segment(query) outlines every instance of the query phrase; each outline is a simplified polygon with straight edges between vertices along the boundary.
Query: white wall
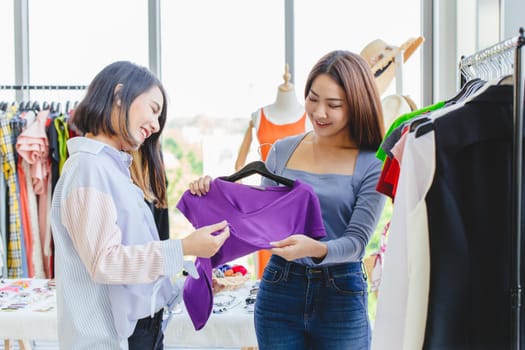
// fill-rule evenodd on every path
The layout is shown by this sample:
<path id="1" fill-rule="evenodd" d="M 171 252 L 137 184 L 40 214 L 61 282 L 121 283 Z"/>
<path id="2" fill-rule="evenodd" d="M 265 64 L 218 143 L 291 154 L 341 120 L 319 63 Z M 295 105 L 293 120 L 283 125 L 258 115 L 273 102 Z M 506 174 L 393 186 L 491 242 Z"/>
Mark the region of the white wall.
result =
<path id="1" fill-rule="evenodd" d="M 520 27 L 525 27 L 525 1 L 521 0 L 501 0 L 502 4 L 502 17 L 501 24 L 502 40 L 510 38 L 518 35 L 518 31 Z"/>
<path id="2" fill-rule="evenodd" d="M 458 30 L 457 21 L 458 14 L 456 0 L 442 0 L 440 1 L 435 1 L 433 9 L 434 13 L 434 22 L 433 29 L 434 47 L 433 58 L 434 66 L 433 89 L 433 102 L 435 102 L 452 97 L 457 89 L 457 65 L 459 57 L 457 45 L 457 34 Z"/>
<path id="3" fill-rule="evenodd" d="M 458 66 L 462 56 L 469 56 L 506 38 L 517 35 L 518 13 L 525 20 L 522 15 L 525 11 L 525 1 L 520 0 L 477 0 L 442 0 L 433 2 L 434 19 L 433 34 L 434 45 L 433 60 L 434 67 L 433 72 L 433 102 L 452 98 L 460 88 L 460 76 Z M 506 26 L 512 27 L 513 34 L 509 35 L 502 34 L 502 22 L 506 22 Z"/>

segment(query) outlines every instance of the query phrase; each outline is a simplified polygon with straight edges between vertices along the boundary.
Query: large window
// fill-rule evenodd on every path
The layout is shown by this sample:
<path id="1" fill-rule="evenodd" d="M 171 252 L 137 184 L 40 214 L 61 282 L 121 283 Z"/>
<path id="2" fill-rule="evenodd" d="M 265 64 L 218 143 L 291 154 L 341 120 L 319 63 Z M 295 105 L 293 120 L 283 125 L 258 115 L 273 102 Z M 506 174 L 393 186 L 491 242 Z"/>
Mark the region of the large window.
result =
<path id="1" fill-rule="evenodd" d="M 169 124 L 164 137 L 164 154 L 170 182 L 170 203 L 176 202 L 182 191 L 187 190 L 188 182 L 203 174 L 215 176 L 232 174 L 242 136 L 249 123 L 251 113 L 260 107 L 273 102 L 285 70 L 284 17 L 284 1 L 249 1 L 243 0 L 221 1 L 212 0 L 176 1 L 161 1 L 162 79 L 169 93 Z M 171 220 L 174 236 L 185 231 L 185 221 L 174 213 Z M 257 158 L 256 146 L 249 158 Z"/>
<path id="2" fill-rule="evenodd" d="M 295 69 L 293 79 L 298 100 L 303 101 L 304 84 L 309 70 L 322 55 L 333 49 L 347 49 L 358 53 L 373 39 L 382 39 L 393 46 L 399 46 L 408 39 L 420 36 L 419 0 L 381 1 L 368 4 L 337 0 L 317 1 L 294 1 L 294 63 L 285 61 L 285 1 L 256 1 L 236 0 L 232 1 L 198 0 L 191 2 L 161 1 L 162 77 L 170 96 L 169 125 L 164 137 L 164 153 L 170 181 L 170 203 L 175 203 L 190 181 L 203 173 L 215 177 L 232 173 L 241 142 L 252 112 L 274 101 L 278 87 L 282 83 L 286 63 L 293 65 Z M 406 94 L 419 103 L 420 98 L 419 51 L 417 51 L 404 66 L 402 94 Z M 178 236 L 192 229 L 182 216 L 173 210 L 171 218 L 172 235 Z M 255 137 L 247 161 L 259 159 Z M 396 93 L 394 81 L 384 95 Z"/>
<path id="3" fill-rule="evenodd" d="M 334 49 L 344 49 L 359 53 L 367 44 L 376 39 L 381 39 L 392 46 L 399 46 L 410 38 L 421 36 L 420 17 L 420 0 L 402 0 L 390 1 L 386 0 L 362 2 L 334 0 L 326 0 L 322 2 L 311 0 L 294 1 L 295 11 L 295 80 L 299 90 L 303 88 L 310 69 L 321 56 Z M 421 95 L 420 86 L 420 58 L 421 48 L 403 65 L 402 83 L 403 87 L 401 94 L 408 95 L 420 106 Z M 383 96 L 396 93 L 396 83 L 394 80 Z"/>
<path id="4" fill-rule="evenodd" d="M 294 63 L 285 61 L 285 0 L 207 0 L 179 1 L 165 0 L 160 2 L 162 80 L 168 92 L 168 124 L 163 139 L 163 149 L 168 172 L 170 204 L 172 211 L 172 236 L 185 232 L 181 220 L 173 207 L 190 180 L 204 174 L 218 176 L 233 173 L 238 150 L 252 113 L 261 107 L 274 102 L 287 62 L 294 68 L 292 79 L 298 100 L 303 101 L 304 82 L 311 67 L 322 55 L 333 49 L 345 49 L 358 52 L 373 39 L 382 39 L 392 45 L 399 46 L 409 38 L 420 35 L 420 0 L 375 1 L 371 3 L 340 0 L 298 0 L 294 2 L 294 43 Z M 102 67 L 116 60 L 128 60 L 148 66 L 148 1 L 108 0 L 75 1 L 65 0 L 29 0 L 30 85 L 87 85 Z M 0 84 L 14 84 L 14 62 L 13 16 L 5 15 L 0 23 L 0 31 L 6 53 L 0 66 Z M 420 97 L 420 49 L 404 66 L 402 94 L 410 95 L 419 105 Z M 81 99 L 83 91 L 37 91 L 30 92 L 33 100 L 48 100 Z M 13 1 L 0 1 L 0 14 L 13 14 Z M 254 139 L 247 161 L 258 159 L 257 145 Z M 385 94 L 395 93 L 395 82 Z"/>
<path id="5" fill-rule="evenodd" d="M 10 1 L 0 1 L 0 13 L 2 14 L 2 18 L 0 21 L 0 35 L 3 51 L 0 67 L 0 85 L 9 85 L 14 84 L 15 79 L 14 60 L 14 19 L 13 12 L 14 14 L 13 3 Z M 13 91 L 0 90 L 0 101 L 11 101 L 15 96 Z"/>
<path id="6" fill-rule="evenodd" d="M 147 1 L 107 0 L 74 1 L 64 0 L 29 0 L 30 83 L 34 85 L 87 85 L 98 71 L 111 62 L 118 60 L 129 60 L 148 67 L 148 32 Z M 68 98 L 64 95 L 79 92 L 57 91 L 33 91 L 30 97 L 38 99 L 59 99 Z"/>
<path id="7" fill-rule="evenodd" d="M 276 88 L 282 81 L 284 70 L 284 6 L 282 1 L 254 1 L 238 0 L 226 1 L 204 0 L 192 1 L 162 1 L 161 6 L 162 40 L 162 78 L 170 93 L 172 109 L 169 114 L 175 118 L 185 118 L 203 115 L 212 118 L 247 118 L 251 112 L 262 104 L 271 102 L 275 96 Z"/>
<path id="8" fill-rule="evenodd" d="M 380 1 L 369 4 L 337 0 L 317 1 L 295 1 L 294 23 L 295 63 L 285 61 L 285 1 L 255 1 L 237 0 L 231 1 L 198 0 L 190 2 L 161 1 L 162 79 L 167 88 L 170 100 L 168 130 L 165 135 L 168 144 L 165 148 L 166 161 L 171 170 L 172 187 L 170 192 L 175 199 L 186 188 L 189 181 L 202 174 L 218 176 L 232 173 L 241 141 L 253 111 L 274 101 L 278 86 L 282 84 L 285 63 L 295 66 L 294 82 L 298 99 L 302 102 L 305 79 L 314 62 L 328 51 L 335 49 L 347 49 L 358 53 L 366 44 L 375 39 L 382 39 L 393 46 L 399 46 L 408 39 L 420 36 L 419 0 Z M 419 49 L 404 66 L 403 93 L 420 102 Z M 248 160 L 258 159 L 257 143 L 253 140 Z M 385 95 L 396 93 L 394 81 Z"/>

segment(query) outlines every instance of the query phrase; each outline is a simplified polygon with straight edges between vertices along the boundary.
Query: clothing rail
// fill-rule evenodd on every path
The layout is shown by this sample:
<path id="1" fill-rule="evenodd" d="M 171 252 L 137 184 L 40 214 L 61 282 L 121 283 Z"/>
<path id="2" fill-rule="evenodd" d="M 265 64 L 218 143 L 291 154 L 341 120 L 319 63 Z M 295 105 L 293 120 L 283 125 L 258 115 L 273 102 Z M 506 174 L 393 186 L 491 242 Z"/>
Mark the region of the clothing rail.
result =
<path id="1" fill-rule="evenodd" d="M 459 64 L 460 78 L 460 84 L 461 88 L 468 80 L 475 78 L 479 78 L 486 81 L 492 80 L 503 76 L 512 74 L 514 70 L 514 62 L 513 51 L 516 47 L 518 36 L 511 39 L 508 39 L 467 57 L 462 57 Z"/>
<path id="2" fill-rule="evenodd" d="M 480 51 L 479 51 L 472 55 L 462 58 L 459 65 L 460 70 L 470 66 L 474 65 L 494 56 L 515 48 L 518 40 L 520 36 L 516 36 L 516 37 L 509 39 L 503 41 Z"/>
<path id="3" fill-rule="evenodd" d="M 84 85 L 0 85 L 0 90 L 84 90 L 88 87 Z"/>

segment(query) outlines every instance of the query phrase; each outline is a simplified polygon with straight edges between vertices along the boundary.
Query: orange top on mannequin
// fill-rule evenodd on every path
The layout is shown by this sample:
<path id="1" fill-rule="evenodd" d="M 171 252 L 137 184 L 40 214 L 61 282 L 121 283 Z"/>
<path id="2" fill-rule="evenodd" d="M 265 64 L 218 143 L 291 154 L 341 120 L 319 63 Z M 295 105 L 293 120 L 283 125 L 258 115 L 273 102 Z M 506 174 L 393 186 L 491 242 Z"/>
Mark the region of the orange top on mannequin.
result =
<path id="1" fill-rule="evenodd" d="M 260 160 L 264 161 L 272 145 L 276 140 L 284 137 L 301 133 L 305 131 L 310 126 L 304 107 L 297 99 L 294 87 L 290 82 L 291 77 L 288 64 L 285 65 L 284 84 L 279 86 L 275 102 L 260 108 L 256 111 L 252 113 L 250 121 L 239 150 L 239 154 L 235 163 L 235 171 L 239 170 L 246 164 L 246 160 L 253 140 L 252 129 L 255 128 L 259 149 Z M 265 267 L 271 255 L 270 251 L 262 250 L 257 253 L 257 262 L 256 267 L 257 277 L 261 278 Z"/>
<path id="2" fill-rule="evenodd" d="M 264 161 L 271 146 L 276 140 L 283 137 L 297 134 L 305 131 L 307 126 L 307 120 L 303 105 L 298 100 L 295 92 L 294 85 L 290 83 L 291 76 L 289 72 L 288 64 L 285 65 L 284 84 L 279 86 L 277 95 L 274 103 L 260 108 L 253 112 L 247 129 L 240 147 L 238 156 L 234 166 L 236 171 L 242 168 L 246 163 L 247 156 L 253 139 L 252 129 L 255 128 L 256 135 L 259 146 L 260 159 Z"/>

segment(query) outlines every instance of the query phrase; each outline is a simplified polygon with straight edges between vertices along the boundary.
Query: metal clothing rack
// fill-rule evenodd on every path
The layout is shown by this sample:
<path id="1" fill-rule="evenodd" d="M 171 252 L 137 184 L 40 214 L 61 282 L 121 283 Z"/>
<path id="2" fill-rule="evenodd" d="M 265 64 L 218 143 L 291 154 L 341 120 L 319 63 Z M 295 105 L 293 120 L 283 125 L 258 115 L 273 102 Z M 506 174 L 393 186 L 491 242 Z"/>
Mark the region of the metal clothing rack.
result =
<path id="1" fill-rule="evenodd" d="M 88 87 L 84 85 L 0 85 L 0 90 L 84 90 Z"/>
<path id="2" fill-rule="evenodd" d="M 5 90 L 3 91 L 10 90 L 16 91 L 16 95 L 15 99 L 21 103 L 25 103 L 25 107 L 26 109 L 30 108 L 31 101 L 30 91 L 48 91 L 54 94 L 55 92 L 62 91 L 82 91 L 87 90 L 88 86 L 84 85 L 37 85 L 23 84 L 21 85 L 0 85 L 0 91 Z M 61 103 L 57 101 L 55 110 L 55 102 L 51 102 L 51 105 L 48 107 L 53 111 L 60 111 L 60 107 Z M 36 109 L 41 108 L 37 102 L 33 101 L 32 107 L 31 108 Z M 66 112 L 69 110 L 70 100 L 65 103 L 66 108 Z M 0 102 L 0 109 L 5 109 L 5 102 Z M 43 108 L 47 110 L 48 103 L 44 102 Z"/>
<path id="3" fill-rule="evenodd" d="M 473 78 L 469 74 L 469 69 L 484 62 L 495 57 L 499 57 L 514 50 L 513 65 L 514 94 L 513 99 L 513 161 L 511 191 L 511 206 L 512 210 L 511 217 L 512 242 L 514 247 L 511 264 L 513 268 L 512 272 L 511 299 L 511 324 L 512 330 L 511 349 L 516 350 L 521 350 L 520 337 L 521 321 L 520 317 L 521 301 L 521 239 L 522 177 L 523 121 L 524 105 L 525 101 L 524 92 L 525 75 L 523 69 L 523 47 L 525 43 L 524 30 L 520 27 L 518 36 L 501 42 L 488 48 L 462 59 L 459 65 L 460 73 L 467 78 Z"/>
<path id="4" fill-rule="evenodd" d="M 512 71 L 512 66 L 513 62 L 512 51 L 516 46 L 518 36 L 503 41 L 487 48 L 467 57 L 462 57 L 459 66 L 460 73 L 462 78 L 469 80 L 475 77 L 482 78 L 479 75 L 483 73 L 487 74 L 496 71 L 494 68 L 497 67 L 501 76 L 502 66 L 507 66 L 509 75 Z M 493 62 L 493 65 L 486 65 L 485 62 Z"/>

